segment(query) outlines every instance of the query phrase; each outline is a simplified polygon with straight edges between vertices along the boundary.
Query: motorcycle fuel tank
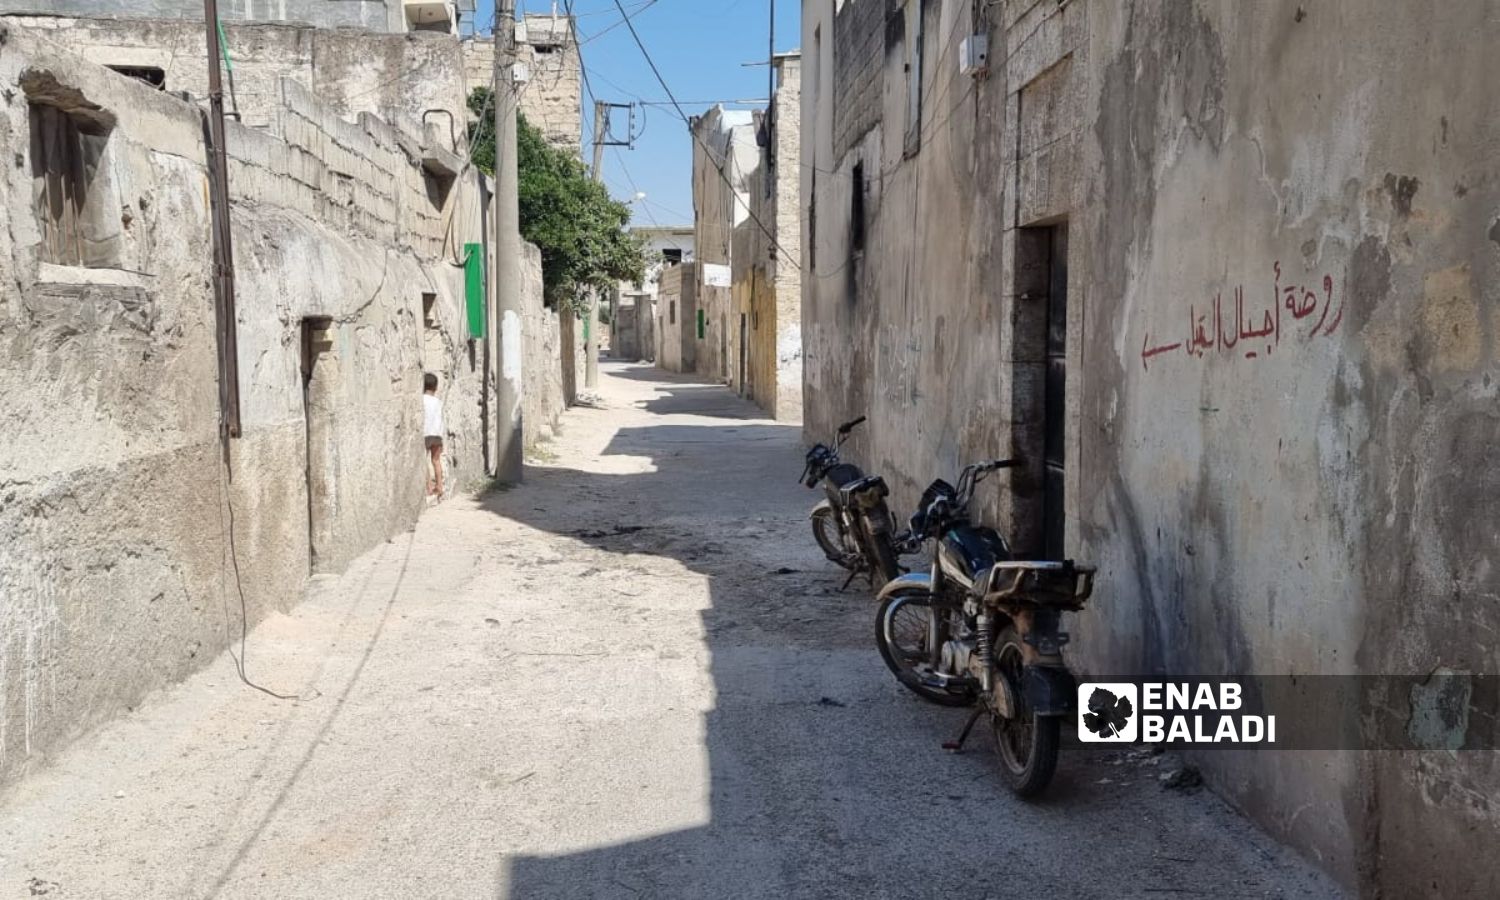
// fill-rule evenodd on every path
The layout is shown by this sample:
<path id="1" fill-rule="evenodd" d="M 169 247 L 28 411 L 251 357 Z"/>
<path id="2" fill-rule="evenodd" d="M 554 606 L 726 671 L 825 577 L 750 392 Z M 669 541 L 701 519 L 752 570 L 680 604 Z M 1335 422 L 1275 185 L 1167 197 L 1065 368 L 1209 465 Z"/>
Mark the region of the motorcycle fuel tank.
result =
<path id="1" fill-rule="evenodd" d="M 955 577 L 967 586 L 972 584 L 976 574 L 983 571 L 996 563 L 1010 558 L 1009 548 L 1003 538 L 992 528 L 966 525 L 952 528 L 945 533 L 938 547 L 939 558 L 946 574 Z"/>

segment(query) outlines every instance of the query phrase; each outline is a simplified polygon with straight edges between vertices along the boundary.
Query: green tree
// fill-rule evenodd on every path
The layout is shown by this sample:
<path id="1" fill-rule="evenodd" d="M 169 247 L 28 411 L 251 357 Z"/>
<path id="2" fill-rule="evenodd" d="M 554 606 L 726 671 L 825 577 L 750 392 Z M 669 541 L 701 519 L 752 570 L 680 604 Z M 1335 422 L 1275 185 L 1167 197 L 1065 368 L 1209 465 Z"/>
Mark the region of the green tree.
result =
<path id="1" fill-rule="evenodd" d="M 605 186 L 590 179 L 584 165 L 572 153 L 550 146 L 540 132 L 519 115 L 517 124 L 520 230 L 524 239 L 540 247 L 546 304 L 577 310 L 586 308 L 585 292 L 591 287 L 607 291 L 617 280 L 640 281 L 644 275 L 643 240 L 629 232 L 630 207 L 611 198 Z M 496 154 L 490 89 L 480 87 L 472 92 L 467 103 L 480 120 L 470 128 L 473 163 L 482 171 L 493 176 Z"/>

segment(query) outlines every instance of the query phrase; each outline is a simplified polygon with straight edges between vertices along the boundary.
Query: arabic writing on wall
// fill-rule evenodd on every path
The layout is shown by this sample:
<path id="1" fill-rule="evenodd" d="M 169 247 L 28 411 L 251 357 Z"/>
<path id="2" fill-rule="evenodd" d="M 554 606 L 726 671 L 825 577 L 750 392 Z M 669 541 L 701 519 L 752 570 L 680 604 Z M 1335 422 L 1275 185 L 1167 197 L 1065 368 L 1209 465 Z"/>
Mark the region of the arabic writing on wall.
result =
<path id="1" fill-rule="evenodd" d="M 1252 300 L 1248 311 L 1244 285 L 1235 286 L 1226 304 L 1223 292 L 1217 293 L 1211 304 L 1201 307 L 1190 305 L 1185 340 L 1155 343 L 1149 330 L 1144 336 L 1141 354 L 1142 368 L 1149 371 L 1153 360 L 1166 354 L 1180 353 L 1199 360 L 1214 354 L 1223 354 L 1235 359 L 1257 359 L 1269 356 L 1284 342 L 1299 339 L 1305 341 L 1332 336 L 1342 322 L 1344 310 L 1342 291 L 1335 298 L 1335 283 L 1332 275 L 1323 275 L 1320 292 L 1306 285 L 1283 285 L 1281 264 L 1278 260 L 1273 267 L 1275 275 L 1271 300 L 1268 306 L 1257 309 Z M 1306 323 L 1314 318 L 1311 328 Z"/>

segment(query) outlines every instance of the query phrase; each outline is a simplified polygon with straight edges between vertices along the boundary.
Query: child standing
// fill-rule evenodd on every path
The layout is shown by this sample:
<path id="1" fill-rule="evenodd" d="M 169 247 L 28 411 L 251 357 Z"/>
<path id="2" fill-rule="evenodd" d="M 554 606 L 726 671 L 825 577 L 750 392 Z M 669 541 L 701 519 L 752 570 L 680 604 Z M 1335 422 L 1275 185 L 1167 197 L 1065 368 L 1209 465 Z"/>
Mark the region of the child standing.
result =
<path id="1" fill-rule="evenodd" d="M 428 483 L 428 495 L 441 498 L 444 494 L 442 402 L 436 395 L 439 384 L 437 375 L 428 372 L 424 377 L 424 442 L 431 461 L 433 477 Z"/>

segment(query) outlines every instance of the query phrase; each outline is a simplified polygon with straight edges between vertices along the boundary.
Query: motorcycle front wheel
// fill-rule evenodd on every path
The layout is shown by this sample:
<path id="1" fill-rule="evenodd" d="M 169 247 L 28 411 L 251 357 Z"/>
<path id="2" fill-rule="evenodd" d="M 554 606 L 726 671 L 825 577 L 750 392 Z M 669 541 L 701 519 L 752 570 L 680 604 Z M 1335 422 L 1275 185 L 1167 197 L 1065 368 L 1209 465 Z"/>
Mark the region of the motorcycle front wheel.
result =
<path id="1" fill-rule="evenodd" d="M 825 507 L 817 510 L 812 514 L 811 523 L 815 540 L 827 559 L 844 568 L 852 571 L 857 568 L 857 559 L 845 546 L 845 537 L 837 515 L 832 509 Z"/>
<path id="2" fill-rule="evenodd" d="M 993 645 L 993 655 L 997 688 L 1001 679 L 1007 679 L 1014 688 L 1015 717 L 1008 720 L 991 711 L 991 725 L 997 757 L 1004 777 L 1011 790 L 1023 799 L 1039 795 L 1050 783 L 1055 773 L 1059 750 L 1061 719 L 1056 716 L 1038 716 L 1026 701 L 1022 692 L 1024 668 L 1021 638 L 1013 627 L 1007 627 L 996 635 Z"/>
<path id="3" fill-rule="evenodd" d="M 951 611 L 944 608 L 935 608 L 927 591 L 916 587 L 895 591 L 881 603 L 876 618 L 876 642 L 882 658 L 901 684 L 926 701 L 939 705 L 959 707 L 971 705 L 975 699 L 974 691 L 969 687 L 949 688 L 932 682 L 931 649 L 935 633 L 938 641 L 945 639 L 946 631 L 943 620 L 934 623 L 933 616 L 951 616 Z"/>

